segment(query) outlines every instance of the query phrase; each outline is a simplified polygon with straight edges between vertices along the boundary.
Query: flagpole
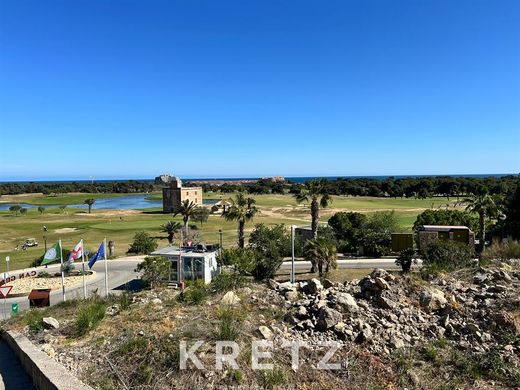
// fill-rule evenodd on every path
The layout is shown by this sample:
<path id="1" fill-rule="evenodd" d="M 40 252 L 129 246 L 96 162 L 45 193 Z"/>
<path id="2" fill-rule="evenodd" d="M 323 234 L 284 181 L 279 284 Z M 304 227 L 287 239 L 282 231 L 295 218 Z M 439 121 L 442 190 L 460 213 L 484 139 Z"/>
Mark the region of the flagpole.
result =
<path id="1" fill-rule="evenodd" d="M 59 239 L 60 253 L 61 271 L 62 292 L 63 301 L 66 301 L 65 285 L 64 274 L 64 267 L 62 251 L 62 247 L 61 238 Z"/>
<path id="2" fill-rule="evenodd" d="M 84 299 L 87 299 L 87 293 L 85 275 L 85 271 L 84 252 L 84 242 L 82 238 L 81 240 L 81 245 L 82 263 L 82 269 L 83 281 L 83 285 Z"/>
<path id="3" fill-rule="evenodd" d="M 107 256 L 106 237 L 105 237 L 103 242 L 104 250 L 104 254 L 105 272 L 105 285 L 106 297 L 108 297 L 109 292 L 108 279 L 108 275 Z"/>

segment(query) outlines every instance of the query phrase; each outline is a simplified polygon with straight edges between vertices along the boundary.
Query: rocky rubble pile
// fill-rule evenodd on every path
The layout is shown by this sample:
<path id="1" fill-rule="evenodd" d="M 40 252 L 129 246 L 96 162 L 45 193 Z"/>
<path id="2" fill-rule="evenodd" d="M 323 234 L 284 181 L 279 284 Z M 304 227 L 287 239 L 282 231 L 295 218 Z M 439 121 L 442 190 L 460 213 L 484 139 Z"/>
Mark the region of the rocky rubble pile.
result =
<path id="1" fill-rule="evenodd" d="M 483 353 L 496 348 L 506 359 L 520 356 L 520 338 L 516 337 L 520 332 L 519 325 L 508 312 L 520 309 L 520 272 L 507 272 L 498 268 L 492 269 L 478 268 L 475 272 L 472 282 L 463 282 L 450 277 L 436 279 L 426 282 L 408 277 L 395 276 L 381 269 L 376 269 L 368 276 L 358 281 L 346 282 L 342 284 L 314 279 L 306 282 L 290 283 L 278 283 L 270 280 L 269 285 L 285 299 L 285 305 L 291 310 L 285 319 L 289 324 L 284 336 L 296 340 L 304 340 L 308 342 L 330 340 L 361 343 L 371 352 L 388 354 L 398 348 L 423 345 L 427 342 L 443 338 L 453 341 L 459 348 L 478 353 Z"/>

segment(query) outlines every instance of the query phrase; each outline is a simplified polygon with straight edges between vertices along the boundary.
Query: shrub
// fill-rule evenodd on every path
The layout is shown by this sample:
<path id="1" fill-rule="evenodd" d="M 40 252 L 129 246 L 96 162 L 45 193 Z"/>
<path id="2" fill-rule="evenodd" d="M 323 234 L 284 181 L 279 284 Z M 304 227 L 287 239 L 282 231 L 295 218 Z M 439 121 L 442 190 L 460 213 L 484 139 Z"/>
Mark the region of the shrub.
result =
<path id="1" fill-rule="evenodd" d="M 43 330 L 43 318 L 45 313 L 44 312 L 40 310 L 35 310 L 33 309 L 28 311 L 25 315 L 24 321 L 25 323 L 28 327 L 30 332 L 33 333 L 37 333 L 42 330 Z"/>
<path id="2" fill-rule="evenodd" d="M 438 240 L 429 244 L 426 248 L 422 250 L 420 255 L 423 260 L 423 266 L 424 272 L 428 273 L 447 272 L 471 266 L 475 253 L 473 249 L 467 245 L 449 240 Z"/>
<path id="3" fill-rule="evenodd" d="M 415 255 L 415 250 L 411 248 L 406 249 L 399 253 L 399 255 L 395 262 L 396 265 L 401 266 L 402 270 L 403 273 L 407 273 L 410 271 L 412 263 L 413 263 Z"/>
<path id="4" fill-rule="evenodd" d="M 260 371 L 260 378 L 264 388 L 269 389 L 273 389 L 279 387 L 287 382 L 287 376 L 284 370 L 280 368 L 276 367 L 271 370 L 264 370 Z"/>
<path id="5" fill-rule="evenodd" d="M 489 247 L 484 250 L 482 258 L 485 260 L 498 260 L 504 262 L 508 262 L 514 259 L 520 259 L 520 243 L 511 239 L 501 242 L 495 242 Z"/>
<path id="6" fill-rule="evenodd" d="M 223 307 L 219 309 L 218 316 L 219 321 L 217 331 L 215 336 L 217 340 L 226 341 L 232 341 L 236 340 L 239 336 L 241 331 L 241 326 L 243 318 L 237 310 L 227 307 Z"/>
<path id="7" fill-rule="evenodd" d="M 217 292 L 223 292 L 231 290 L 235 290 L 238 288 L 243 287 L 246 283 L 246 278 L 241 275 L 233 273 L 222 273 L 213 278 L 211 285 L 212 289 Z"/>
<path id="8" fill-rule="evenodd" d="M 76 337 L 84 335 L 91 330 L 95 329 L 104 318 L 106 310 L 106 304 L 98 298 L 95 297 L 87 301 L 86 305 L 80 308 L 78 312 L 78 316 L 76 320 L 75 329 L 75 333 Z"/>
<path id="9" fill-rule="evenodd" d="M 142 254 L 148 254 L 154 251 L 158 247 L 156 240 L 145 232 L 142 231 L 135 234 L 133 243 L 130 246 L 127 253 Z"/>
<path id="10" fill-rule="evenodd" d="M 205 301 L 208 295 L 208 290 L 206 286 L 202 280 L 196 280 L 194 281 L 188 281 L 188 287 L 184 290 L 183 290 L 179 296 L 179 301 L 188 304 L 193 304 L 198 305 Z"/>
<path id="11" fill-rule="evenodd" d="M 252 250 L 247 248 L 243 248 L 233 247 L 234 248 L 223 249 L 217 257 L 217 261 L 220 266 L 233 266 L 235 272 L 246 275 L 247 274 L 251 274 L 255 267 L 255 254 Z"/>
<path id="12" fill-rule="evenodd" d="M 138 264 L 135 271 L 141 273 L 141 279 L 148 285 L 152 288 L 156 286 L 162 281 L 167 279 L 170 268 L 170 262 L 166 259 L 162 257 L 158 256 L 159 257 L 146 257 L 142 262 Z"/>

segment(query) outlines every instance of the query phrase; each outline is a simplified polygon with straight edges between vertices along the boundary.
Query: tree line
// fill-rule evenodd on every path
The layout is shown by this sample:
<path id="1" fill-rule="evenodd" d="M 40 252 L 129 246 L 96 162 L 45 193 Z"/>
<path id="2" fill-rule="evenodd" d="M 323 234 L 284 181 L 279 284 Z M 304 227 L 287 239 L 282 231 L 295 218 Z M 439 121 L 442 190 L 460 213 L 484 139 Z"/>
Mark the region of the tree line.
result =
<path id="1" fill-rule="evenodd" d="M 0 195 L 15 195 L 27 193 L 42 193 L 46 195 L 62 193 L 69 193 L 73 192 L 86 193 L 142 193 L 154 191 L 154 185 L 148 181 L 129 180 L 127 181 L 101 182 L 88 183 L 86 182 L 34 182 L 20 183 L 16 182 L 10 183 L 0 183 Z"/>
<path id="2" fill-rule="evenodd" d="M 441 176 L 396 178 L 390 177 L 385 179 L 367 178 L 339 178 L 332 180 L 326 180 L 325 187 L 325 192 L 330 195 L 387 197 L 402 198 L 424 198 L 436 196 L 451 197 L 458 197 L 472 195 L 485 192 L 494 195 L 508 196 L 513 193 L 520 182 L 520 176 L 516 175 L 482 177 L 463 177 Z M 252 194 L 281 194 L 286 193 L 297 194 L 305 187 L 306 183 L 298 183 L 289 181 L 283 182 L 274 182 L 264 179 L 260 179 L 254 183 L 227 183 L 220 185 L 205 183 L 201 186 L 205 192 L 215 192 L 228 193 L 242 191 Z"/>

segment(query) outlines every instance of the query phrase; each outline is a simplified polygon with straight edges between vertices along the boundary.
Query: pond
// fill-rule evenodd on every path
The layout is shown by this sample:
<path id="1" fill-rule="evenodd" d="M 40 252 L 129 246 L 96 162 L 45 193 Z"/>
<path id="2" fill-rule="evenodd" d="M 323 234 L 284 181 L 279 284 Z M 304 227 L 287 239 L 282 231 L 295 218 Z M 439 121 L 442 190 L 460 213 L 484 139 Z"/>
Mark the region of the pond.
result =
<path id="1" fill-rule="evenodd" d="M 145 194 L 139 194 L 137 195 L 129 195 L 107 198 L 97 198 L 93 206 L 93 210 L 122 209 L 120 210 L 158 208 L 162 208 L 162 200 L 151 200 L 145 199 L 151 195 Z M 7 211 L 14 203 L 0 203 L 0 211 Z M 84 204 L 72 204 L 67 206 L 67 208 L 75 208 L 86 209 L 89 207 Z M 37 208 L 39 206 L 23 203 L 17 204 L 24 208 L 31 209 Z M 203 204 L 209 205 L 213 204 L 217 201 L 213 199 L 203 199 Z M 45 208 L 57 208 L 57 205 L 46 205 Z"/>

